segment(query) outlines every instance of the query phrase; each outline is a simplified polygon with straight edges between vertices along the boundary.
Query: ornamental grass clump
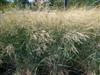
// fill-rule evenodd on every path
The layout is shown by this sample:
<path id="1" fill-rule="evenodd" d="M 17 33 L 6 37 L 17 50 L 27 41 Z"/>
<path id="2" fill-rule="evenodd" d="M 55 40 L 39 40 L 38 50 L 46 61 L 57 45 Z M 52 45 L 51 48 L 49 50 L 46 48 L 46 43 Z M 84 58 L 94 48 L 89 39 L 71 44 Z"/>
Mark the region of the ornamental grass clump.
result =
<path id="1" fill-rule="evenodd" d="M 13 62 L 13 63 L 16 67 L 15 71 L 11 71 L 16 73 L 14 74 L 17 75 L 23 75 L 27 74 L 34 75 L 90 75 L 94 74 L 96 75 L 100 74 L 100 34 L 99 36 L 100 30 L 100 10 L 98 9 L 93 9 L 89 10 L 83 9 L 70 9 L 67 11 L 53 11 L 49 12 L 49 13 L 44 11 L 40 12 L 22 11 L 10 12 L 10 11 L 3 14 L 0 14 L 0 62 L 1 60 L 0 65 L 4 63 L 9 63 Z M 0 70 L 0 74 L 4 73 L 5 71 Z M 6 69 L 6 73 L 8 73 L 8 69 Z"/>

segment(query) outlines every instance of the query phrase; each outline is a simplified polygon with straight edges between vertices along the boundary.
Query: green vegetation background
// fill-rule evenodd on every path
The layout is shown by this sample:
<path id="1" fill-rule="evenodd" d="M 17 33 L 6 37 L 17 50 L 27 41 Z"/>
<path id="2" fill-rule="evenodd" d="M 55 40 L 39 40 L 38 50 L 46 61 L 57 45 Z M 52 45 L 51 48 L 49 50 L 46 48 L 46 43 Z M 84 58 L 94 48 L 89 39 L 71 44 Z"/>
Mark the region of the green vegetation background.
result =
<path id="1" fill-rule="evenodd" d="M 43 12 L 24 11 L 20 10 L 11 11 L 3 13 L 0 13 L 0 64 L 2 64 L 1 61 L 8 63 L 15 62 L 17 67 L 16 74 L 16 75 L 20 75 L 20 74 L 24 75 L 26 72 L 30 72 L 34 75 L 40 75 L 47 72 L 47 74 L 46 75 L 52 74 L 50 75 L 64 75 L 65 72 L 66 74 L 70 71 L 82 72 L 85 74 L 83 75 L 88 75 L 88 73 L 95 73 L 95 75 L 100 75 L 100 13 L 100 9 L 98 8 L 89 10 L 87 9 L 80 9 L 76 8 L 78 9 L 70 9 L 67 11 L 52 11 L 48 13 L 48 12 L 41 11 Z M 74 6 L 81 7 L 79 6 L 91 5 L 96 2 L 94 1 L 96 0 L 70 0 L 69 5 Z M 11 4 L 10 3 L 4 0 L 0 0 L 0 7 L 3 11 L 4 8 L 10 8 L 7 6 Z M 59 7 L 63 6 L 63 1 L 61 0 L 54 0 L 52 3 L 54 7 Z M 15 8 L 17 4 L 15 3 L 16 4 L 12 4 L 14 9 Z"/>

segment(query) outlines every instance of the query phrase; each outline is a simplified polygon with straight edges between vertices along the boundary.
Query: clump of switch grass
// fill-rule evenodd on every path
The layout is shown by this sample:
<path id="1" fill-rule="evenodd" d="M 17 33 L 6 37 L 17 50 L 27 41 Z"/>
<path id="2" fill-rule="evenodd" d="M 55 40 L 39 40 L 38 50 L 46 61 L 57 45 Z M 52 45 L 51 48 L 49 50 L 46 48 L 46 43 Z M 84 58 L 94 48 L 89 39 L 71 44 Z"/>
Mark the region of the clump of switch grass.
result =
<path id="1" fill-rule="evenodd" d="M 71 74 L 88 75 L 95 74 L 95 75 L 99 74 L 100 68 L 100 19 L 100 10 L 98 9 L 93 9 L 89 10 L 83 9 L 70 9 L 67 11 L 52 11 L 48 12 L 44 11 L 40 12 L 39 11 L 35 12 L 29 11 L 22 11 L 10 12 L 10 11 L 3 14 L 0 14 L 0 60 L 7 62 L 13 61 L 16 62 L 17 67 L 16 71 L 16 75 L 22 75 L 26 73 L 31 75 L 73 75 Z"/>

